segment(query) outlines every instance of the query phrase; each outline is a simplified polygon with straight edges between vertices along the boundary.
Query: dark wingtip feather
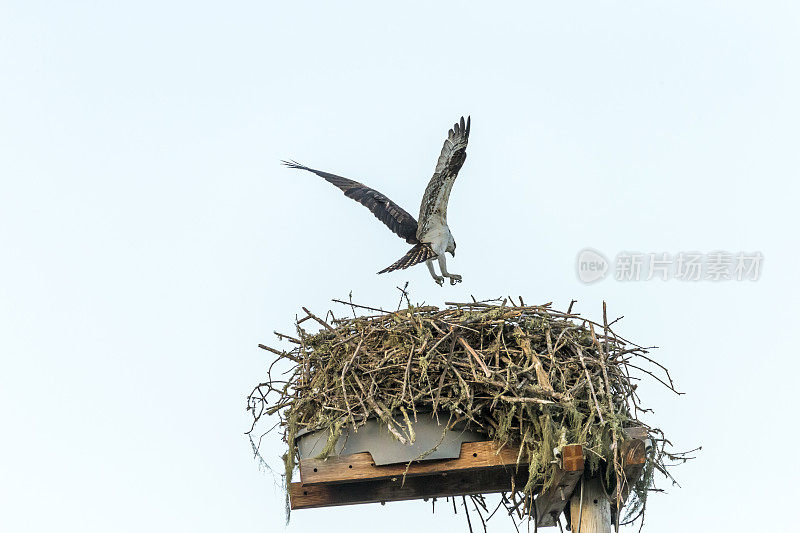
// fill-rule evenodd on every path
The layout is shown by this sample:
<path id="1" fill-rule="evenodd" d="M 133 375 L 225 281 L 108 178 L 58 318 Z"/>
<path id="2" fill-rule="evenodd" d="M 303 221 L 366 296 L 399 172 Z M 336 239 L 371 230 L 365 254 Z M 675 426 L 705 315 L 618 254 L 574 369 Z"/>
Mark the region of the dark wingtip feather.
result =
<path id="1" fill-rule="evenodd" d="M 285 166 L 290 167 L 288 168 L 302 169 L 306 169 L 307 167 L 293 160 L 282 160 L 281 163 Z"/>
<path id="2" fill-rule="evenodd" d="M 453 127 L 450 131 L 450 137 L 461 136 L 468 138 L 470 130 L 471 122 L 471 117 L 467 116 L 466 121 L 463 115 L 459 121 L 460 122 L 455 123 Z"/>

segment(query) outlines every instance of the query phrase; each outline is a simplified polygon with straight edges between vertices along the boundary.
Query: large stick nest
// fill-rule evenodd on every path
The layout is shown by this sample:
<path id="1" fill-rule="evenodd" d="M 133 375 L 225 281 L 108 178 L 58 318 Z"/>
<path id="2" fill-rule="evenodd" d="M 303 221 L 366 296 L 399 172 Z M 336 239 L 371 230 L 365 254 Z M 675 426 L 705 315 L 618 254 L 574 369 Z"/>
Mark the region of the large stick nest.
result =
<path id="1" fill-rule="evenodd" d="M 641 422 L 637 415 L 646 412 L 637 394 L 637 380 L 648 375 L 675 391 L 668 371 L 647 355 L 647 350 L 618 336 L 610 327 L 604 308 L 602 322 L 594 322 L 576 314 L 554 310 L 550 305 L 528 306 L 520 300 L 520 305 L 496 302 L 451 303 L 445 308 L 410 306 L 392 313 L 373 309 L 374 315 L 356 316 L 356 308 L 372 309 L 351 304 L 354 317 L 321 319 L 304 308 L 306 315 L 296 322 L 297 336 L 278 335 L 295 346 L 288 352 L 260 345 L 278 356 L 270 367 L 268 380 L 256 386 L 248 398 L 248 409 L 254 417 L 251 432 L 269 415 L 276 415 L 289 450 L 284 458 L 288 484 L 297 459 L 296 436 L 301 429 L 329 429 L 331 437 L 321 456 L 331 453 L 344 426 L 358 428 L 370 417 L 379 417 L 397 441 L 413 440 L 412 422 L 419 412 L 435 412 L 452 427 L 465 424 L 486 434 L 500 445 L 511 444 L 521 447 L 519 462 L 529 465 L 529 480 L 519 493 L 502 499 L 523 512 L 530 506 L 516 502 L 530 502 L 536 490 L 549 485 L 556 467 L 554 448 L 564 444 L 583 444 L 589 469 L 604 476 L 609 487 L 620 486 L 623 474 L 619 451 L 626 437 L 624 427 L 645 426 L 653 443 L 646 468 L 628 503 L 628 519 L 640 516 L 655 469 L 669 476 L 665 460 L 677 457 L 664 451 L 664 433 Z M 282 378 L 272 378 L 275 364 L 284 362 Z M 305 331 L 311 323 L 316 332 Z"/>

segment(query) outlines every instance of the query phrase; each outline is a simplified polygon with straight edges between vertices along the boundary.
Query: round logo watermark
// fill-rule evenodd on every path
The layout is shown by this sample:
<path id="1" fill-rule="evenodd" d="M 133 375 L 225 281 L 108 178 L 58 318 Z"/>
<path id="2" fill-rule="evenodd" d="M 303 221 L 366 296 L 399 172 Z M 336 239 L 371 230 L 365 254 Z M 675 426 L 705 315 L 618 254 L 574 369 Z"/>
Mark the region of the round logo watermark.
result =
<path id="1" fill-rule="evenodd" d="M 588 284 L 593 283 L 605 278 L 609 269 L 609 263 L 605 256 L 599 252 L 590 248 L 586 248 L 579 253 L 576 260 L 576 270 L 579 280 Z"/>

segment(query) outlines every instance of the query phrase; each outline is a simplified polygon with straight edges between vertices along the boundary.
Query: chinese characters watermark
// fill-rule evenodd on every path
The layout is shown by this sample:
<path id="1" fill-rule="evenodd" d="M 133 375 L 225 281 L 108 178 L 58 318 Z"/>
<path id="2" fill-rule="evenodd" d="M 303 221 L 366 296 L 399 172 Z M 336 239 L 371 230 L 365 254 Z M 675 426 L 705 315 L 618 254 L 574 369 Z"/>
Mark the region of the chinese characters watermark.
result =
<path id="1" fill-rule="evenodd" d="M 621 252 L 614 257 L 613 268 L 607 258 L 597 250 L 586 248 L 577 255 L 576 266 L 578 278 L 585 283 L 593 283 L 605 278 L 610 272 L 617 281 L 677 280 L 682 281 L 755 281 L 759 279 L 763 263 L 763 256 L 761 252 L 740 252 L 714 251 L 706 253 L 696 252 L 679 252 L 675 254 L 664 252 L 653 253 Z"/>

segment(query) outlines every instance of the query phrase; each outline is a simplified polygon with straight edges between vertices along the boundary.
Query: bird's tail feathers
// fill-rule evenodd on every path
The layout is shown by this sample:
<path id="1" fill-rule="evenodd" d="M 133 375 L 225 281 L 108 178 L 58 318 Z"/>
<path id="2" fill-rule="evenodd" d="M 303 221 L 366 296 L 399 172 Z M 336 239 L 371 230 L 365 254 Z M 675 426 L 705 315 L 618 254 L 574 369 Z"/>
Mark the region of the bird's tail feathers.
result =
<path id="1" fill-rule="evenodd" d="M 411 248 L 403 257 L 388 267 L 377 273 L 380 274 L 400 269 L 405 269 L 411 266 L 424 262 L 437 256 L 429 244 L 425 243 L 420 243 Z"/>

